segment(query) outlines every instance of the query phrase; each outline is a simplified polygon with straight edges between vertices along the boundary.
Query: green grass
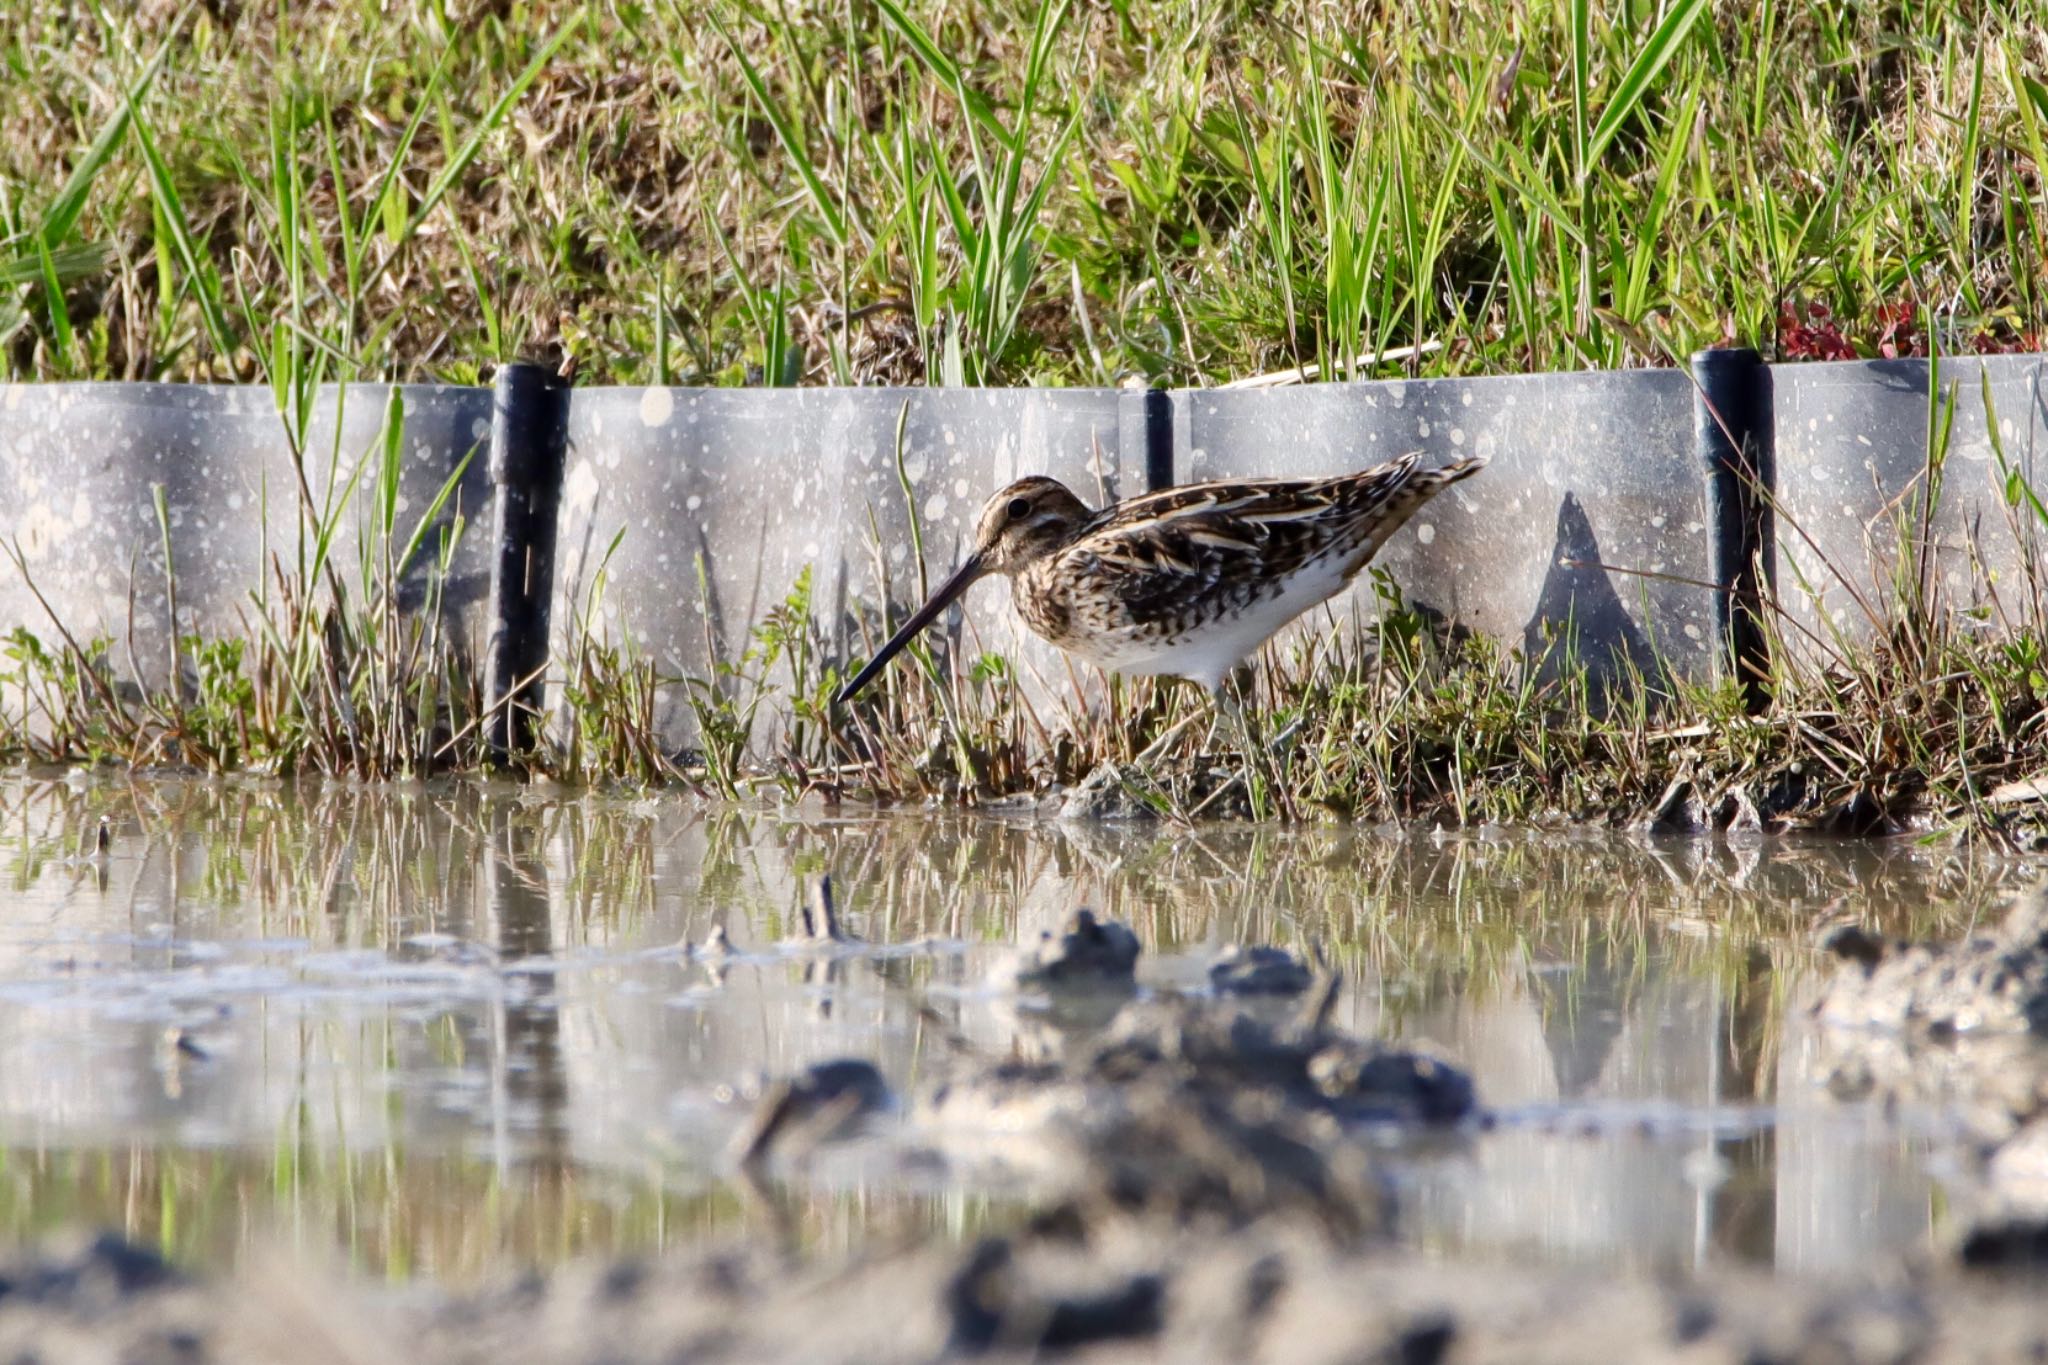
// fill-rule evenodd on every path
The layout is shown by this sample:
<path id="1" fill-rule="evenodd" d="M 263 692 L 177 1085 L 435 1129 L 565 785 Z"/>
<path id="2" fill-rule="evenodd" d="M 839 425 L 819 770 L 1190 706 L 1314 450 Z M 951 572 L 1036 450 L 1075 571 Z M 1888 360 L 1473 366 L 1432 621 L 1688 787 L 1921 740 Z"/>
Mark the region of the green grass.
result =
<path id="1" fill-rule="evenodd" d="M 399 612 L 395 585 L 421 561 L 432 593 L 453 542 L 396 513 L 397 414 L 370 455 L 308 447 L 320 385 L 359 378 L 477 380 L 498 360 L 535 353 L 578 366 L 581 382 L 1207 383 L 1280 370 L 1336 378 L 1660 363 L 1729 337 L 1790 357 L 2040 346 L 2048 280 L 2048 26 L 1949 0 L 1906 6 L 1505 3 L 1493 9 L 993 0 L 989 5 L 854 3 L 413 6 L 188 7 L 169 24 L 0 2 L 0 353 L 12 378 L 232 379 L 270 384 L 282 413 L 301 531 L 251 593 L 248 639 L 178 641 L 179 670 L 157 691 L 116 683 L 120 642 L 14 635 L 0 679 L 0 719 L 17 756 L 403 776 L 484 762 L 478 684 L 431 612 Z M 554 676 L 572 723 L 532 764 L 569 778 L 688 783 L 720 795 L 990 801 L 1073 782 L 1181 727 L 1130 785 L 1163 816 L 1751 821 L 1885 829 L 1949 823 L 2016 837 L 1991 792 L 2048 769 L 2040 584 L 1991 585 L 1966 604 L 1940 598 L 1924 521 L 1946 448 L 1945 397 L 1930 406 L 1927 477 L 1900 506 L 1891 564 L 1852 583 L 1874 646 L 1805 635 L 1784 616 L 1769 715 L 1746 717 L 1730 689 L 1700 684 L 1608 705 L 1565 633 L 1537 657 L 1435 631 L 1385 582 L 1379 620 L 1262 661 L 1250 697 L 1272 749 L 1250 768 L 1202 749 L 1202 703 L 1175 684 L 1118 686 L 1109 711 L 1027 705 L 1009 663 L 919 648 L 852 712 L 826 704 L 837 678 L 805 583 L 707 678 L 665 678 L 633 650 L 583 633 Z M 688 755 L 664 747 L 654 718 L 680 688 L 702 740 Z M 342 510 L 363 489 L 375 511 L 357 563 L 333 554 Z M 2048 516 L 2017 477 L 2007 487 L 2016 527 Z"/>
<path id="2" fill-rule="evenodd" d="M 1921 348 L 1935 316 L 1943 349 L 2039 344 L 2048 318 L 2048 203 L 2044 203 L 2048 29 L 2027 6 L 1612 3 L 1182 5 L 1175 0 L 813 3 L 806 0 L 397 7 L 341 0 L 290 7 L 205 5 L 119 13 L 0 3 L 0 366 L 16 378 L 310 379 L 368 377 L 470 380 L 517 353 L 574 358 L 585 381 L 1111 383 L 1129 375 L 1194 385 L 1314 364 L 1323 377 L 1651 364 L 1725 338 L 1811 355 L 1813 316 L 1861 353 Z M 1427 347 L 1392 365 L 1374 354 Z"/>

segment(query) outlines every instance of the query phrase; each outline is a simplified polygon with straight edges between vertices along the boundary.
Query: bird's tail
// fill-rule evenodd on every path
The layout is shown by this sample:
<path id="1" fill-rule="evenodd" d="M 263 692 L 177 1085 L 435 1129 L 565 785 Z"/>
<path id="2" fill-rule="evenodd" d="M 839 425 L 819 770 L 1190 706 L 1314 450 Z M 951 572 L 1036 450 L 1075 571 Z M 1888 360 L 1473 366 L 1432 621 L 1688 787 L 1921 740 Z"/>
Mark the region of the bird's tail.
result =
<path id="1" fill-rule="evenodd" d="M 1490 456 L 1476 453 L 1421 475 L 1423 479 L 1434 480 L 1437 489 L 1467 478 L 1483 469 L 1490 461 Z"/>
<path id="2" fill-rule="evenodd" d="M 1437 468 L 1419 471 L 1411 476 L 1389 502 L 1408 502 L 1410 511 L 1448 486 L 1476 474 L 1490 462 L 1490 455 L 1470 455 Z"/>
<path id="3" fill-rule="evenodd" d="M 1352 558 L 1348 573 L 1357 573 L 1387 540 L 1425 503 L 1448 486 L 1479 472 L 1489 461 L 1488 455 L 1474 454 L 1435 469 L 1410 473 L 1388 492 L 1383 501 L 1367 511 L 1366 534 Z"/>

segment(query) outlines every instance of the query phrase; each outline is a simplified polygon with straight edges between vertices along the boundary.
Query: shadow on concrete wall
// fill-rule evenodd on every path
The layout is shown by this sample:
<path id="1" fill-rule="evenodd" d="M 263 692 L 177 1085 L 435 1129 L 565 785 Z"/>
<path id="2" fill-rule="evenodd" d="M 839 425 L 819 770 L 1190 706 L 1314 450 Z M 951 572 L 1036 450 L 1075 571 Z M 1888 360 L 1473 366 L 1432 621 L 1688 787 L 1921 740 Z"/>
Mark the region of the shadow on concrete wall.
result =
<path id="1" fill-rule="evenodd" d="M 1581 641 L 1605 642 L 1605 648 L 1596 645 L 1581 659 L 1596 701 L 1603 701 L 1618 687 L 1633 688 L 1639 679 L 1656 694 L 1669 695 L 1672 690 L 1668 668 L 1622 602 L 1587 514 L 1576 495 L 1567 490 L 1559 505 L 1550 561 L 1533 612 L 1522 632 L 1524 657 L 1537 662 L 1537 678 L 1544 684 L 1556 681 L 1565 670 L 1564 664 Z"/>

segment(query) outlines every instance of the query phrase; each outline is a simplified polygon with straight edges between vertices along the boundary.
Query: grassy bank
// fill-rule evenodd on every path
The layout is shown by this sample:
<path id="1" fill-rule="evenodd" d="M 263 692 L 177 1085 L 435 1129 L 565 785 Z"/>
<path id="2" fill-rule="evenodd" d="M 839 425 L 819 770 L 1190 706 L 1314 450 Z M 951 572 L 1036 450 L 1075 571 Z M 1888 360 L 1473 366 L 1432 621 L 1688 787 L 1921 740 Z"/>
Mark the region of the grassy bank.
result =
<path id="1" fill-rule="evenodd" d="M 2025 7 L 1586 4 L 1264 6 L 1103 3 L 450 5 L 150 6 L 116 16 L 0 1 L 0 363 L 10 378 L 232 379 L 272 385 L 302 474 L 318 384 L 360 378 L 478 380 L 497 360 L 539 353 L 576 366 L 582 382 L 1207 383 L 1655 364 L 1729 338 L 1789 359 L 2040 347 L 2048 317 L 2048 27 Z M 569 779 L 683 783 L 720 796 L 995 802 L 1096 780 L 1114 802 L 1168 817 L 1566 819 L 1887 830 L 1954 825 L 2025 843 L 2016 784 L 2048 771 L 2041 585 L 1985 582 L 1970 602 L 1942 601 L 1918 509 L 1940 484 L 1940 450 L 1898 505 L 1892 561 L 1855 589 L 1865 617 L 1850 636 L 1817 638 L 1781 614 L 1770 712 L 1749 717 L 1730 688 L 1662 681 L 1609 694 L 1567 635 L 1529 657 L 1496 642 L 1446 636 L 1382 581 L 1380 618 L 1262 661 L 1249 683 L 1258 761 L 1210 745 L 1205 702 L 1177 684 L 1119 686 L 1109 710 L 1028 704 L 1004 660 L 924 656 L 848 712 L 825 705 L 838 679 L 806 584 L 709 678 L 668 678 L 627 648 L 580 636 L 550 682 L 569 719 L 531 765 Z M 22 758 L 402 776 L 487 762 L 474 662 L 425 615 L 398 610 L 400 580 L 446 567 L 386 494 L 359 563 L 327 556 L 339 511 L 301 477 L 302 552 L 253 591 L 246 638 L 181 642 L 179 673 L 156 688 L 121 682 L 124 641 L 17 632 L 0 677 L 5 748 Z M 656 720 L 681 697 L 698 746 L 673 753 Z M 396 431 L 362 486 L 395 490 Z M 888 622 L 854 623 L 871 648 Z"/>
<path id="2" fill-rule="evenodd" d="M 2035 6 L 1644 3 L 1184 4 L 1176 0 L 712 3 L 146 4 L 113 12 L 6 0 L 0 7 L 0 364 L 14 378 L 285 379 L 298 355 L 332 377 L 468 379 L 520 352 L 572 358 L 588 381 L 1110 383 L 1132 374 L 1195 385 L 1314 365 L 1323 377 L 1630 365 L 1733 337 L 1782 356 L 1905 353 L 2040 345 L 2047 316 L 2048 29 Z"/>
<path id="3" fill-rule="evenodd" d="M 909 802 L 1196 821 L 1228 816 L 1291 821 L 1578 822 L 1676 831 L 1805 829 L 1846 835 L 1957 831 L 2017 850 L 2041 846 L 2048 799 L 2048 601 L 2037 560 L 1995 542 L 2048 533 L 2048 515 L 1989 425 L 2006 495 L 2004 525 L 1981 525 L 1959 546 L 1930 531 L 1945 482 L 1956 390 L 1934 389 L 1926 464 L 1870 529 L 1871 563 L 1854 570 L 1824 561 L 1817 582 L 1790 575 L 1763 613 L 1771 651 L 1760 714 L 1732 681 L 1697 680 L 1651 656 L 1615 658 L 1559 626 L 1541 640 L 1508 644 L 1464 631 L 1410 602 L 1385 572 L 1262 655 L 1236 679 L 1255 738 L 1246 754 L 1197 688 L 1169 680 L 1112 680 L 1104 701 L 1085 682 L 1027 688 L 1014 661 L 927 634 L 849 707 L 830 699 L 896 623 L 859 607 L 842 619 L 815 598 L 807 575 L 753 627 L 742 650 L 699 676 L 674 676 L 625 638 L 588 625 L 607 586 L 600 571 L 546 678 L 551 713 L 537 750 L 510 756 L 510 767 L 572 781 L 684 787 L 722 800 L 885 804 Z M 398 779 L 493 766 L 484 700 L 460 625 L 437 614 L 454 540 L 427 541 L 439 500 L 410 522 L 396 513 L 401 416 L 394 408 L 365 478 L 375 519 L 352 563 L 327 551 L 348 496 L 317 507 L 310 553 L 251 596 L 247 636 L 179 641 L 177 674 L 138 666 L 135 640 L 15 631 L 0 662 L 0 753 L 33 763 L 115 763 Z M 1831 619 L 1820 595 L 1856 604 L 1854 619 Z M 408 571 L 428 611 L 400 610 Z M 1948 570 L 1960 554 L 1971 567 L 1958 600 Z M 1815 548 L 1781 508 L 1781 538 Z M 167 526 L 161 572 L 176 593 Z M 920 549 L 906 582 L 932 577 Z M 693 739 L 676 748 L 679 718 Z"/>

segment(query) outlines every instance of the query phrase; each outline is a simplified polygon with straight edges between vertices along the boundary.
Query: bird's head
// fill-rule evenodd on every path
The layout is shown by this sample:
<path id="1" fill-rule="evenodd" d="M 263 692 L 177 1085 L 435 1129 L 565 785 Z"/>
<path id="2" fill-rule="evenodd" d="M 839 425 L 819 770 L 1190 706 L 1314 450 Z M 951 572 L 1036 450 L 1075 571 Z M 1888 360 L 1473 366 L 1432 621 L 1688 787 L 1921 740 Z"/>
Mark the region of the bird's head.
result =
<path id="1" fill-rule="evenodd" d="M 981 573 L 1013 573 L 1062 544 L 1090 515 L 1089 509 L 1063 484 L 1047 476 L 1030 476 L 1010 484 L 989 499 L 978 516 L 972 560 L 979 560 Z"/>
<path id="2" fill-rule="evenodd" d="M 1090 516 L 1089 509 L 1064 485 L 1046 476 L 1030 476 L 1010 484 L 988 500 L 977 519 L 973 549 L 950 576 L 837 695 L 836 701 L 846 702 L 880 672 L 889 660 L 975 582 L 992 573 L 1013 574 L 1063 544 Z"/>

